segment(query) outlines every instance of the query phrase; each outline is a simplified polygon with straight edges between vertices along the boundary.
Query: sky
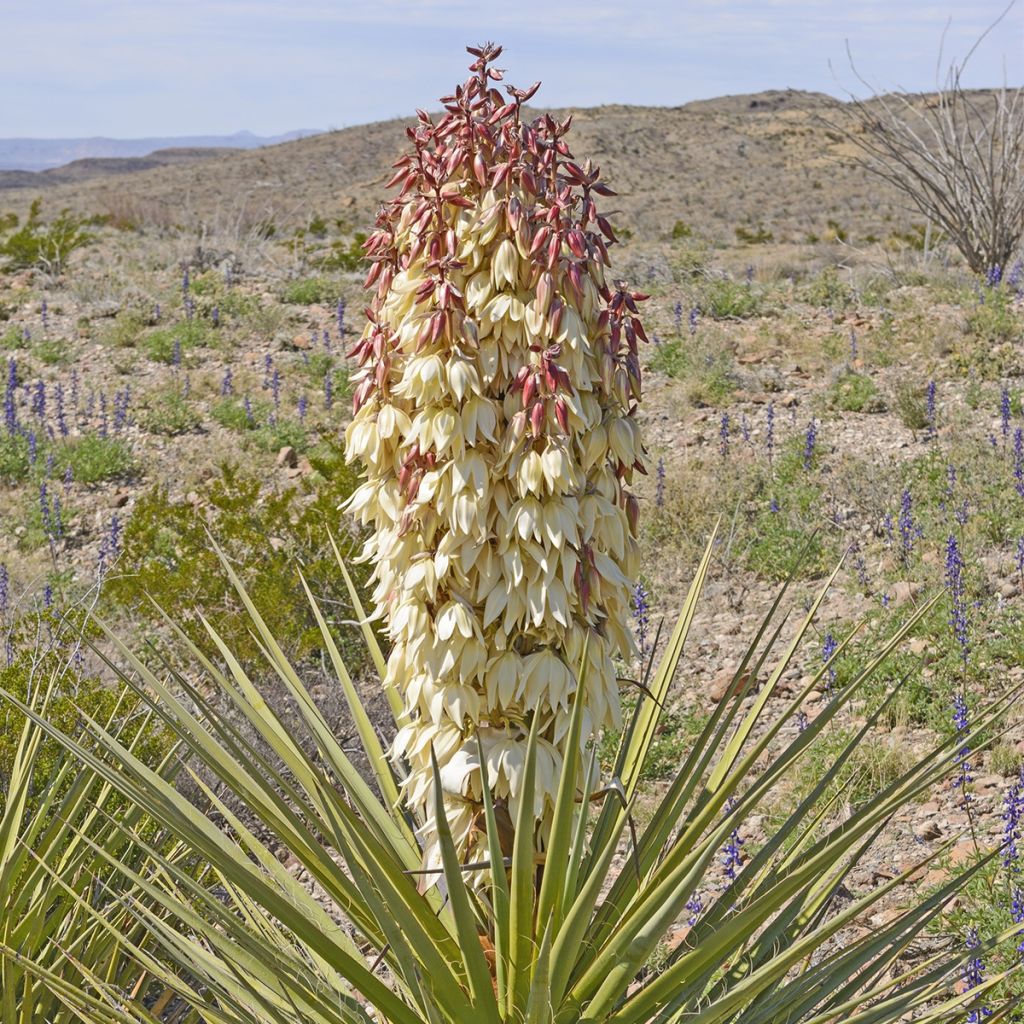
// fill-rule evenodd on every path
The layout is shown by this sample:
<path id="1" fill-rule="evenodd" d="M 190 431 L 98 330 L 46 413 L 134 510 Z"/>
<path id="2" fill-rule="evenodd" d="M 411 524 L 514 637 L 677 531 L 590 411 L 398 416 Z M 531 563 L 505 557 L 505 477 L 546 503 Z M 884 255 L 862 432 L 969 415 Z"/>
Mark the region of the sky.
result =
<path id="1" fill-rule="evenodd" d="M 943 33 L 945 61 L 963 59 L 974 41 L 1006 8 L 1007 0 L 537 0 L 186 0 L 0 0 L 5 47 L 0 70 L 0 137 L 158 136 L 232 133 L 243 128 L 265 136 L 299 128 L 339 128 L 437 107 L 436 99 L 465 77 L 465 45 L 492 39 L 503 44 L 507 80 L 522 86 L 544 80 L 536 102 L 550 106 L 587 106 L 610 102 L 672 106 L 702 98 L 788 87 L 845 95 L 870 93 L 849 68 L 847 41 L 859 73 L 873 88 L 923 90 L 933 87 Z M 1024 84 L 1024 0 L 1019 0 L 971 58 L 964 80 L 970 85 Z"/>

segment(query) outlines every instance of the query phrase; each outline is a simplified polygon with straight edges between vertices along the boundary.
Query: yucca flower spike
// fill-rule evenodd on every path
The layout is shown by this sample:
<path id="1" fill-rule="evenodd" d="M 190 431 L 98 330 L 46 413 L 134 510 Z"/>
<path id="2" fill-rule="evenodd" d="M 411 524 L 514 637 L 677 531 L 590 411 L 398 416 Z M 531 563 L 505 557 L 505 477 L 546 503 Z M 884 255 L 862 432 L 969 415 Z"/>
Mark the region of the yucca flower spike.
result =
<path id="1" fill-rule="evenodd" d="M 481 811 L 481 749 L 496 806 L 516 817 L 530 723 L 541 716 L 534 810 L 543 849 L 574 700 L 585 700 L 583 739 L 620 723 L 620 696 L 614 659 L 636 656 L 630 628 L 631 584 L 638 574 L 637 501 L 628 489 L 634 473 L 646 469 L 636 412 L 642 386 L 637 345 L 646 338 L 637 307 L 646 296 L 606 277 L 614 231 L 596 201 L 612 194 L 590 162 L 575 163 L 565 139 L 571 124 L 546 114 L 526 122 L 522 107 L 538 88 L 497 90 L 499 46 L 473 47 L 470 78 L 442 101 L 445 111 L 436 121 L 423 110 L 407 133 L 413 149 L 397 161 L 390 184 L 400 191 L 381 211 L 365 247 L 371 266 L 365 285 L 374 290 L 362 336 L 350 354 L 358 359 L 352 421 L 346 432 L 347 458 L 362 462 L 366 476 L 347 508 L 372 530 L 362 555 L 375 566 L 373 600 L 392 643 L 385 682 L 401 695 L 404 711 L 392 755 L 407 762 L 406 799 L 420 812 L 426 861 L 436 861 L 431 749 L 437 757 L 448 820 L 460 851 L 469 856 L 481 841 L 475 830 Z M 586 649 L 587 689 L 581 699 L 576 682 Z"/>

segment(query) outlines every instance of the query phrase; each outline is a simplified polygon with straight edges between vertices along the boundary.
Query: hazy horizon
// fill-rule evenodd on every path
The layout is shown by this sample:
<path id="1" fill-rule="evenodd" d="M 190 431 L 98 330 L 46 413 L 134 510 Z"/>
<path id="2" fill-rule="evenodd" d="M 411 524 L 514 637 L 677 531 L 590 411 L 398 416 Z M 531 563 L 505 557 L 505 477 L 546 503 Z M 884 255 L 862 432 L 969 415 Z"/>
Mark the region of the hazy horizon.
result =
<path id="1" fill-rule="evenodd" d="M 271 0 L 184 0 L 172 6 L 152 0 L 54 0 L 43 9 L 27 0 L 9 0 L 5 18 L 7 60 L 0 74 L 9 101 L 0 112 L 0 136 L 38 139 L 100 137 L 117 139 L 232 134 L 242 130 L 266 137 L 308 127 L 330 130 L 409 114 L 416 107 L 430 107 L 466 75 L 464 46 L 492 37 L 506 46 L 501 64 L 513 83 L 545 82 L 537 102 L 547 106 L 594 106 L 606 103 L 669 106 L 720 96 L 789 88 L 836 94 L 868 92 L 847 64 L 847 42 L 862 74 L 874 88 L 927 91 L 935 85 L 936 58 L 945 32 L 945 59 L 959 59 L 1006 8 L 1005 0 L 978 0 L 970 5 L 928 0 L 850 0 L 841 4 L 804 0 L 653 0 L 630 11 L 607 2 L 547 4 L 526 0 L 513 5 L 455 0 L 381 0 L 371 5 L 298 0 L 284 8 Z M 1024 4 L 1017 2 L 974 54 L 964 80 L 971 88 L 1024 81 Z"/>

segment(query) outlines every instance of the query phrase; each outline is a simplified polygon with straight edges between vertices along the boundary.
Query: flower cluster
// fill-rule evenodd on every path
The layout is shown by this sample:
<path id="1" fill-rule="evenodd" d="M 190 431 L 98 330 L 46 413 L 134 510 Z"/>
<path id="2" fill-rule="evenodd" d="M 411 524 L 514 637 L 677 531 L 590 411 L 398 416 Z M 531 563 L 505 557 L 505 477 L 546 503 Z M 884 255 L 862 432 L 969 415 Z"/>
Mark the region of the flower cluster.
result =
<path id="1" fill-rule="evenodd" d="M 347 507 L 373 530 L 362 555 L 375 565 L 374 611 L 385 620 L 391 644 L 385 683 L 400 692 L 405 708 L 392 753 L 407 762 L 406 799 L 423 813 L 424 858 L 436 858 L 431 751 L 437 758 L 448 820 L 461 848 L 474 845 L 481 798 L 481 749 L 494 799 L 514 817 L 520 800 L 528 729 L 539 717 L 538 782 L 532 798 L 540 843 L 545 840 L 572 702 L 584 699 L 584 736 L 621 720 L 614 655 L 633 660 L 630 581 L 638 578 L 637 501 L 627 488 L 645 460 L 635 413 L 641 389 L 638 343 L 647 339 L 637 311 L 645 296 L 605 277 L 613 231 L 595 199 L 612 194 L 590 163 L 576 164 L 565 140 L 572 118 L 523 120 L 522 109 L 538 87 L 499 94 L 498 46 L 472 48 L 471 77 L 447 98 L 438 121 L 421 111 L 390 183 L 400 194 L 383 207 L 365 248 L 372 265 L 365 284 L 374 291 L 364 331 L 351 353 L 361 366 L 354 376 L 353 419 L 346 432 L 347 458 L 362 461 L 367 476 Z M 586 651 L 587 692 L 577 693 L 577 673 Z"/>
<path id="2" fill-rule="evenodd" d="M 955 763 L 958 771 L 952 786 L 959 791 L 958 801 L 962 807 L 967 807 L 970 802 L 970 795 L 967 791 L 967 786 L 973 781 L 972 768 L 970 761 L 970 749 L 967 743 L 966 737 L 970 730 L 969 711 L 965 696 L 961 694 L 956 694 L 953 699 L 953 710 L 952 721 L 957 734 L 958 745 L 955 756 Z"/>

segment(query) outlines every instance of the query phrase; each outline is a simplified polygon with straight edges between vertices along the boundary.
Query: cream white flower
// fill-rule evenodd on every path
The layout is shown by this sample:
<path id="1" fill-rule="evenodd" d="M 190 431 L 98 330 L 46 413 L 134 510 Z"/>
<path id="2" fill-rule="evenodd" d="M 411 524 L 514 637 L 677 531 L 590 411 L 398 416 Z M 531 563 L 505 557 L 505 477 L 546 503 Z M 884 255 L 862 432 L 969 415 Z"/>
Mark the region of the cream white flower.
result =
<path id="1" fill-rule="evenodd" d="M 622 331 L 635 331 L 635 294 L 607 289 L 598 245 L 580 257 L 566 239 L 569 227 L 590 239 L 576 184 L 559 172 L 559 187 L 577 198 L 553 215 L 549 195 L 527 190 L 514 173 L 481 189 L 468 159 L 445 175 L 443 194 L 468 197 L 471 209 L 447 201 L 433 208 L 434 189 L 415 185 L 382 213 L 389 248 L 370 253 L 392 269 L 389 283 L 371 302 L 371 317 L 358 346 L 362 368 L 353 376 L 357 408 L 346 433 L 347 458 L 363 463 L 367 475 L 346 506 L 359 521 L 374 528 L 362 552 L 374 570 L 374 615 L 383 620 L 391 643 L 385 680 L 402 694 L 405 707 L 392 755 L 407 762 L 406 797 L 419 812 L 426 858 L 436 855 L 431 749 L 438 760 L 447 819 L 460 846 L 470 844 L 483 784 L 478 745 L 482 743 L 489 784 L 513 814 L 522 799 L 532 798 L 540 843 L 545 839 L 573 701 L 584 700 L 584 736 L 621 722 L 615 656 L 634 657 L 628 621 L 638 550 L 625 510 L 631 473 L 644 462 L 632 381 L 626 369 Z M 541 724 L 536 793 L 521 793 L 528 728 L 536 717 Z M 440 134 L 440 124 L 420 144 L 450 153 L 459 133 Z M 504 136 L 491 125 L 493 167 L 502 165 Z M 588 661 L 585 693 L 576 684 L 585 650 Z"/>

